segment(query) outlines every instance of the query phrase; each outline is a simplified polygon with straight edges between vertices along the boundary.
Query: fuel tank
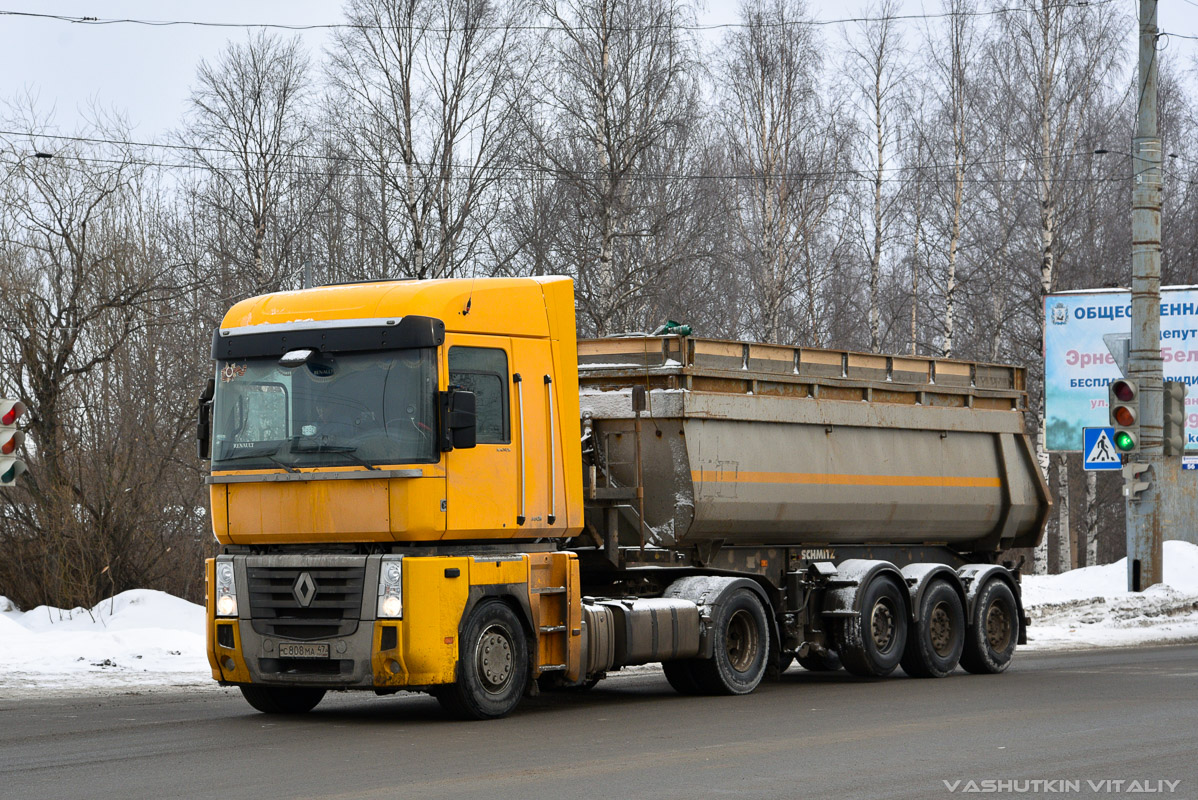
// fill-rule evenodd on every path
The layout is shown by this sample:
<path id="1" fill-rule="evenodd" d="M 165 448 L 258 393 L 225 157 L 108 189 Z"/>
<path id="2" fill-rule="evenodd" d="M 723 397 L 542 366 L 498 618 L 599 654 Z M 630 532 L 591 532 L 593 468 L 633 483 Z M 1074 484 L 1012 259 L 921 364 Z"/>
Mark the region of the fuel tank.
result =
<path id="1" fill-rule="evenodd" d="M 1027 401 L 1023 368 L 968 362 L 665 336 L 582 341 L 579 350 L 588 519 L 600 527 L 603 508 L 618 508 L 621 527 L 655 546 L 667 547 L 718 541 L 731 545 L 948 544 L 963 550 L 990 551 L 1034 545 L 1042 533 L 1051 501 L 1023 426 Z M 645 391 L 639 422 L 634 407 L 634 392 Z M 644 517 L 642 526 L 637 491 L 638 460 Z"/>

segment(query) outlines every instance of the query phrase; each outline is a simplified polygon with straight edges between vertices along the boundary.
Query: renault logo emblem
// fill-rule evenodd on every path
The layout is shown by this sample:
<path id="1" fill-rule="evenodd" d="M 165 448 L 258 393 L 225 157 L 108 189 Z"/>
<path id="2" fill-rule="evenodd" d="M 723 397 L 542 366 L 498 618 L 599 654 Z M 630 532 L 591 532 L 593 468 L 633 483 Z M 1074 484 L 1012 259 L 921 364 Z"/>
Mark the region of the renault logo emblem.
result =
<path id="1" fill-rule="evenodd" d="M 291 592 L 301 607 L 306 608 L 311 604 L 317 592 L 317 585 L 308 572 L 303 572 L 297 577 Z"/>

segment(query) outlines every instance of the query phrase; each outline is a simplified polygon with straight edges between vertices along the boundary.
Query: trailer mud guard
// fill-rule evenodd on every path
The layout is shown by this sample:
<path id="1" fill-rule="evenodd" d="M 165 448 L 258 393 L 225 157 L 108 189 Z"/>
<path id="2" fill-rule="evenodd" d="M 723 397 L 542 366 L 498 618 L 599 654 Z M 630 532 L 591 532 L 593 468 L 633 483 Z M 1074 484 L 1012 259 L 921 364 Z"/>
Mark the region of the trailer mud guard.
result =
<path id="1" fill-rule="evenodd" d="M 822 615 L 826 617 L 835 618 L 853 617 L 860 612 L 861 590 L 869 585 L 874 578 L 882 574 L 890 575 L 901 586 L 908 586 L 905 577 L 894 564 L 886 561 L 862 559 L 847 559 L 836 565 L 836 573 L 826 578 L 826 590 L 823 604 Z M 911 614 L 910 599 L 906 598 L 908 604 L 907 615 Z"/>
<path id="2" fill-rule="evenodd" d="M 944 564 L 926 563 L 910 564 L 902 569 L 902 574 L 910 595 L 910 619 L 916 621 L 926 589 L 935 579 L 943 579 L 953 588 L 961 600 L 963 609 L 968 613 L 971 604 L 967 597 L 960 577 L 956 571 Z"/>

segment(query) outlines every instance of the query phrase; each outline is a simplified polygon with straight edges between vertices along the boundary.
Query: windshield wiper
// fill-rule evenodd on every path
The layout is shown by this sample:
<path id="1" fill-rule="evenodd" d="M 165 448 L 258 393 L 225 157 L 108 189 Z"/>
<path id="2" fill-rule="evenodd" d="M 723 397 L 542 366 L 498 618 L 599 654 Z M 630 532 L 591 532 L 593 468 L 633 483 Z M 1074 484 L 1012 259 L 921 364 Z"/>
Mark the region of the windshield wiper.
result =
<path id="1" fill-rule="evenodd" d="M 287 473 L 298 473 L 299 470 L 281 460 L 272 454 L 264 454 L 267 459 L 283 468 Z"/>
<path id="2" fill-rule="evenodd" d="M 328 453 L 346 456 L 356 463 L 369 470 L 377 470 L 380 469 L 355 454 L 358 447 L 350 445 L 330 445 L 321 443 L 314 446 L 297 446 L 299 442 L 292 442 L 291 453 Z"/>

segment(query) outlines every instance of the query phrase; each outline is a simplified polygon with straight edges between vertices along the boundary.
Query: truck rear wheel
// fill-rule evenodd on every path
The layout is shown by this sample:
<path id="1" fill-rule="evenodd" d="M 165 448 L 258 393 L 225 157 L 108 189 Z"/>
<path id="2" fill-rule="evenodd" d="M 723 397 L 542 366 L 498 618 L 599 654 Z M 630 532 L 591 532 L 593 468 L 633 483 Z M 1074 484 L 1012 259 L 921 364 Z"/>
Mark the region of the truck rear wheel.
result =
<path id="1" fill-rule="evenodd" d="M 472 611 L 459 638 L 459 657 L 456 683 L 440 688 L 434 695 L 445 709 L 456 716 L 468 719 L 488 719 L 506 716 L 517 706 L 529 681 L 528 647 L 523 628 L 512 609 L 499 600 L 489 600 L 481 603 Z"/>
<path id="2" fill-rule="evenodd" d="M 1013 656 L 1018 641 L 1020 621 L 1017 603 L 1010 587 L 1002 579 L 991 579 L 982 589 L 976 600 L 960 663 L 967 671 L 977 674 L 995 674 L 1005 671 Z"/>
<path id="3" fill-rule="evenodd" d="M 721 604 L 712 624 L 714 638 L 712 658 L 692 661 L 691 671 L 699 687 L 706 693 L 735 695 L 751 693 L 759 684 L 767 671 L 770 646 L 769 624 L 762 602 L 752 590 L 741 588 L 731 593 Z"/>
<path id="4" fill-rule="evenodd" d="M 926 587 L 921 600 L 915 625 L 909 632 L 906 647 L 901 660 L 902 669 L 913 678 L 945 677 L 955 669 L 961 657 L 965 642 L 965 617 L 961 600 L 956 590 L 944 580 L 936 580 Z"/>
<path id="5" fill-rule="evenodd" d="M 851 617 L 841 619 L 834 629 L 838 655 L 845 669 L 852 674 L 867 677 L 880 677 L 888 675 L 898 666 L 905 647 L 907 634 L 907 613 L 900 586 L 891 576 L 884 574 L 872 578 L 861 599 L 860 610 Z"/>
<path id="6" fill-rule="evenodd" d="M 308 712 L 317 706 L 324 697 L 326 690 L 321 688 L 264 686 L 256 685 L 240 685 L 239 688 L 247 702 L 255 709 L 265 714 L 299 714 Z"/>

